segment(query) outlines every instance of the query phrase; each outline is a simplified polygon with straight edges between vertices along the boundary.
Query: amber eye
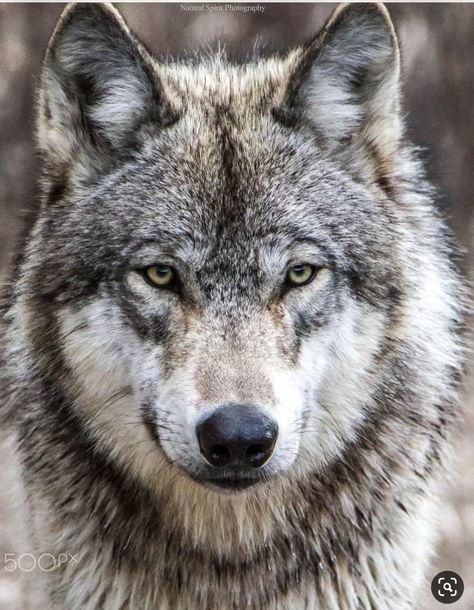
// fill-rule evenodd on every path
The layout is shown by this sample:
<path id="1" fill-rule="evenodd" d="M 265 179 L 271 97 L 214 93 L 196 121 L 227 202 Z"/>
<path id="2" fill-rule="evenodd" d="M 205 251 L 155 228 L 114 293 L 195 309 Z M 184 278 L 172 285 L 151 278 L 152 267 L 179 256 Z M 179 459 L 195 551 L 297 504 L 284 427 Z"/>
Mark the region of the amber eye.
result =
<path id="1" fill-rule="evenodd" d="M 175 281 L 176 277 L 176 273 L 170 266 L 158 264 L 147 267 L 144 271 L 144 273 L 149 282 L 158 287 L 170 287 Z"/>
<path id="2" fill-rule="evenodd" d="M 302 264 L 300 265 L 296 265 L 290 268 L 287 272 L 286 281 L 289 286 L 302 286 L 308 283 L 315 277 L 317 269 L 309 264 Z"/>

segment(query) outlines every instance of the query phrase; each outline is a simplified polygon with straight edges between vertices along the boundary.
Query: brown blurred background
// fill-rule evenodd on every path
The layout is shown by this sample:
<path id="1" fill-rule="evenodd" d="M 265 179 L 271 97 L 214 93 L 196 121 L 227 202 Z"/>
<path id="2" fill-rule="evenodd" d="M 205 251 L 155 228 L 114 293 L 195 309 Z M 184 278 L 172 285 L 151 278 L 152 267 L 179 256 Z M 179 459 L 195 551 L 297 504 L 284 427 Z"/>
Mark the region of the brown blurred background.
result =
<path id="1" fill-rule="evenodd" d="M 411 139 L 420 146 L 431 178 L 439 189 L 439 204 L 464 252 L 462 265 L 467 276 L 472 280 L 474 257 L 474 167 L 474 4 L 431 4 L 399 3 L 388 5 L 400 37 L 404 72 L 405 109 Z M 10 263 L 15 238 L 24 217 L 35 205 L 34 102 L 43 54 L 56 20 L 62 9 L 62 4 L 13 4 L 0 4 L 0 278 L 3 282 Z M 217 41 L 224 45 L 229 56 L 237 58 L 246 55 L 257 43 L 269 51 L 285 50 L 306 40 L 315 33 L 336 5 L 332 4 L 286 4 L 204 5 L 178 4 L 120 4 L 119 8 L 131 26 L 154 52 L 162 56 L 178 57 L 199 47 L 216 48 Z M 464 578 L 467 591 L 455 607 L 461 610 L 474 610 L 474 418 L 472 394 L 474 387 L 473 355 L 471 359 L 464 391 L 465 418 L 456 448 L 457 467 L 446 495 L 442 517 L 442 536 L 432 574 L 442 570 L 454 570 Z M 0 560 L 5 554 L 31 551 L 25 527 L 23 501 L 12 445 L 7 439 L 0 446 Z M 24 610 L 35 595 L 20 573 L 8 574 L 2 569 L 0 573 L 0 610 Z M 427 592 L 426 599 L 420 601 L 420 607 L 429 610 L 443 607 Z"/>

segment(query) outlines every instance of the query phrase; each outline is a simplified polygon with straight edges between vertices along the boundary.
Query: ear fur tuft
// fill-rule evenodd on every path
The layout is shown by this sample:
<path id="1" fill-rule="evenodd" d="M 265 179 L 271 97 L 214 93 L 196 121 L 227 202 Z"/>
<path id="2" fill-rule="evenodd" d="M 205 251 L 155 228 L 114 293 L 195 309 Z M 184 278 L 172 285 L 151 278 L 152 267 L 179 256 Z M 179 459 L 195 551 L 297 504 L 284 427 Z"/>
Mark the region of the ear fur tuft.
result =
<path id="1" fill-rule="evenodd" d="M 310 123 L 318 134 L 321 142 L 359 175 L 370 180 L 370 169 L 362 167 L 361 159 L 365 157 L 386 173 L 390 156 L 398 149 L 402 129 L 400 117 L 399 88 L 400 70 L 399 49 L 396 35 L 387 10 L 383 4 L 343 4 L 338 6 L 319 35 L 306 47 L 289 81 L 283 106 L 284 113 Z M 358 159 L 360 167 L 354 168 Z"/>
<path id="2" fill-rule="evenodd" d="M 176 117 L 163 89 L 158 73 L 148 52 L 136 41 L 117 10 L 106 4 L 71 4 L 63 11 L 47 49 L 42 76 L 38 132 L 39 146 L 51 163 L 68 164 L 72 159 L 94 167 L 106 153 L 118 153 L 131 144 L 140 126 L 150 121 L 162 127 L 170 124 Z"/>

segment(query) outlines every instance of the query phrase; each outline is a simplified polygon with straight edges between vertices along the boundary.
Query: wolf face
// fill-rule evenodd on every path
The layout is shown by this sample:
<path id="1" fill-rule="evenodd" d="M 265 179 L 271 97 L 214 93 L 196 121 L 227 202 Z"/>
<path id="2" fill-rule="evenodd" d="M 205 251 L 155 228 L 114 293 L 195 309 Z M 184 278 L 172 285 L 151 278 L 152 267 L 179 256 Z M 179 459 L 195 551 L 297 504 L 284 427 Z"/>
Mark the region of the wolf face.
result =
<path id="1" fill-rule="evenodd" d="M 43 321 L 24 310 L 25 325 L 51 338 L 55 358 L 63 362 L 62 380 L 76 413 L 100 452 L 112 457 L 152 487 L 161 475 L 223 491 L 237 491 L 276 476 L 298 476 L 332 462 L 379 409 L 375 392 L 385 371 L 380 361 L 388 343 L 408 330 L 403 298 L 407 282 L 402 251 L 415 249 L 399 220 L 393 193 L 401 131 L 398 107 L 398 47 L 388 14 L 378 5 L 348 6 L 339 9 L 311 45 L 282 59 L 259 59 L 243 65 L 232 65 L 221 55 L 178 64 L 160 64 L 135 40 L 115 10 L 105 5 L 77 5 L 64 13 L 47 52 L 41 90 L 39 144 L 45 163 L 43 207 L 28 250 L 42 255 L 28 265 L 22 281 L 49 312 Z"/>
<path id="2" fill-rule="evenodd" d="M 341 6 L 312 43 L 281 58 L 263 56 L 235 66 L 222 55 L 199 57 L 186 63 L 159 63 L 137 42 L 113 7 L 78 3 L 64 11 L 46 54 L 40 94 L 38 142 L 44 164 L 42 202 L 17 264 L 0 330 L 7 349 L 1 371 L 8 415 L 15 424 L 38 546 L 52 555 L 80 551 L 80 566 L 62 566 L 48 581 L 51 608 L 85 610 L 125 608 L 299 610 L 415 608 L 433 542 L 436 488 L 447 463 L 450 433 L 458 412 L 457 385 L 463 361 L 459 329 L 465 308 L 462 283 L 450 257 L 454 253 L 416 153 L 403 134 L 398 91 L 399 63 L 396 38 L 385 8 L 370 4 Z"/>

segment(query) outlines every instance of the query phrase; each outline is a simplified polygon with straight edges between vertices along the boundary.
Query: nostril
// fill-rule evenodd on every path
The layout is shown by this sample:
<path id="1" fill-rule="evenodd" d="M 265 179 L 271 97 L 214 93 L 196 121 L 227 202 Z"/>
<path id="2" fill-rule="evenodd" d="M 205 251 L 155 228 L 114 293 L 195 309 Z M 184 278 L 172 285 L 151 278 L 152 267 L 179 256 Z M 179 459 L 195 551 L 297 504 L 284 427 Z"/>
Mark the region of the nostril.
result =
<path id="1" fill-rule="evenodd" d="M 230 461 L 231 457 L 230 451 L 227 446 L 221 445 L 213 445 L 210 450 L 209 455 L 211 459 L 210 461 L 215 465 L 224 465 Z"/>
<path id="2" fill-rule="evenodd" d="M 246 452 L 245 456 L 245 460 L 247 463 L 249 465 L 257 468 L 263 465 L 267 460 L 271 453 L 271 448 L 266 446 L 262 444 L 254 444 L 249 447 Z"/>

